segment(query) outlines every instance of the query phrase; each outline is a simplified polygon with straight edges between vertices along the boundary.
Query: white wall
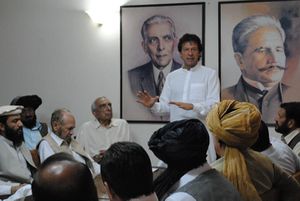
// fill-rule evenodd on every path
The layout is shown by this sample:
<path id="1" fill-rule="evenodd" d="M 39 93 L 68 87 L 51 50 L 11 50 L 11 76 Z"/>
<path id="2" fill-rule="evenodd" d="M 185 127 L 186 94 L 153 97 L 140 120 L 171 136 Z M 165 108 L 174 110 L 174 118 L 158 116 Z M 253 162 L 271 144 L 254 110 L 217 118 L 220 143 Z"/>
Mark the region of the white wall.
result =
<path id="1" fill-rule="evenodd" d="M 112 100 L 115 118 L 120 116 L 120 26 L 118 14 L 111 22 L 112 27 L 104 24 L 101 28 L 93 25 L 84 11 L 88 7 L 89 0 L 0 0 L 0 105 L 9 104 L 14 96 L 29 94 L 37 94 L 43 98 L 43 105 L 37 110 L 37 114 L 40 119 L 48 123 L 53 110 L 62 107 L 70 109 L 77 118 L 77 126 L 91 118 L 90 105 L 95 97 L 104 95 Z M 213 67 L 218 71 L 218 0 L 206 0 L 206 5 L 205 50 L 206 65 Z M 147 149 L 147 141 L 153 132 L 163 124 L 131 124 L 131 130 L 135 141 L 141 144 Z M 134 5 L 168 3 L 198 2 L 194 0 L 176 0 L 172 1 L 150 0 L 131 0 L 125 5 Z M 154 163 L 157 159 L 148 151 Z"/>

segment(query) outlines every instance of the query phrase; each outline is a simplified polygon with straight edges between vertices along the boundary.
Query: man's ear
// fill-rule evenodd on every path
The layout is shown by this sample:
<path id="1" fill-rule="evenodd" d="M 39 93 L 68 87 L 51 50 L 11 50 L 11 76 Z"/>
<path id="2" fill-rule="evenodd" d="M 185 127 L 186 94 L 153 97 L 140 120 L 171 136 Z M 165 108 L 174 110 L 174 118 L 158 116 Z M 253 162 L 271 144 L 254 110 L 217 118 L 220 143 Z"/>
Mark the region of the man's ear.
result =
<path id="1" fill-rule="evenodd" d="M 287 123 L 288 128 L 291 128 L 289 129 L 294 128 L 296 127 L 295 122 L 295 120 L 293 119 L 289 119 Z"/>
<path id="2" fill-rule="evenodd" d="M 53 130 L 55 133 L 57 131 L 60 126 L 60 123 L 58 121 L 54 121 L 52 124 Z"/>
<path id="3" fill-rule="evenodd" d="M 105 188 L 108 195 L 110 201 L 115 201 L 116 199 L 116 195 L 112 189 L 111 188 L 106 181 L 103 181 L 104 185 Z"/>
<path id="4" fill-rule="evenodd" d="M 0 123 L 0 133 L 4 133 L 5 131 L 5 125 L 2 123 Z"/>
<path id="5" fill-rule="evenodd" d="M 224 154 L 225 149 L 224 144 L 222 147 L 222 145 L 217 137 L 213 136 L 213 142 L 216 153 L 219 157 L 222 157 Z"/>
<path id="6" fill-rule="evenodd" d="M 241 53 L 237 52 L 235 54 L 234 52 L 234 57 L 238 66 L 239 66 L 242 71 L 244 68 L 245 68 L 243 56 Z"/>
<path id="7" fill-rule="evenodd" d="M 141 43 L 141 45 L 145 53 L 148 54 L 148 48 L 146 42 L 143 40 Z"/>

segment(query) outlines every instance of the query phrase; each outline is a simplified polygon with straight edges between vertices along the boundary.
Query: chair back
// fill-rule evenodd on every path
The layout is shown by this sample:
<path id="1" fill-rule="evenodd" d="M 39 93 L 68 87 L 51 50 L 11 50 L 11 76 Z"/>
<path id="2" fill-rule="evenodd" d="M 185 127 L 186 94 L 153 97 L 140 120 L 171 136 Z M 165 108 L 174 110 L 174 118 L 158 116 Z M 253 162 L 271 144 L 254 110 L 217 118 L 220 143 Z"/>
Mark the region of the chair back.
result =
<path id="1" fill-rule="evenodd" d="M 300 171 L 299 171 L 295 173 L 294 172 L 293 176 L 298 182 L 300 185 Z"/>
<path id="2" fill-rule="evenodd" d="M 35 163 L 36 167 L 39 168 L 41 163 L 40 160 L 39 154 L 37 149 L 32 149 L 34 150 L 30 150 L 31 155 L 34 163 Z"/>
<path id="3" fill-rule="evenodd" d="M 260 196 L 262 199 L 262 201 L 279 201 L 280 196 L 279 195 L 279 191 L 275 188 L 270 189 L 269 191 L 267 191 L 261 195 Z"/>

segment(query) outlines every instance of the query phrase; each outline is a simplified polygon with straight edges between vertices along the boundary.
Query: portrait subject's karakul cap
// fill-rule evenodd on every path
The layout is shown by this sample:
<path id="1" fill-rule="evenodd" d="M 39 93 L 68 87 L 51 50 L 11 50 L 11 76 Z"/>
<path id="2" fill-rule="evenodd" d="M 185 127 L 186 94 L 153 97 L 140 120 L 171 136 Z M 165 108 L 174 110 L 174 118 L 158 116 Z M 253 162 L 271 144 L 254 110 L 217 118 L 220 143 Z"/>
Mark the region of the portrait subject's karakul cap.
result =
<path id="1" fill-rule="evenodd" d="M 21 113 L 23 108 L 23 106 L 15 105 L 3 105 L 5 106 L 0 106 L 0 117 L 5 116 L 16 115 Z"/>
<path id="2" fill-rule="evenodd" d="M 30 107 L 34 109 L 35 110 L 42 104 L 42 100 L 39 96 L 35 95 L 27 95 L 25 96 L 18 96 L 14 98 L 11 102 L 11 105 L 21 105 L 26 108 L 26 107 Z"/>

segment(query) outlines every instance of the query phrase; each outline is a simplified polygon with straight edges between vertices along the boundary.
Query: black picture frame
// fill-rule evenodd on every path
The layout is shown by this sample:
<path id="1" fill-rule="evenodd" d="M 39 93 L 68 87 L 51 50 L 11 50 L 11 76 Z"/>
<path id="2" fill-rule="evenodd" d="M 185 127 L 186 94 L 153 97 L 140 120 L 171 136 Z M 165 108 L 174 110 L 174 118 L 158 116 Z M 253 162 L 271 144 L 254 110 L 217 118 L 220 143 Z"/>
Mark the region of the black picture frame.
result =
<path id="1" fill-rule="evenodd" d="M 300 101 L 300 93 L 296 92 L 300 90 L 300 53 L 300 16 L 300 1 L 294 0 L 278 1 L 280 0 L 266 0 L 264 1 L 241 1 L 219 2 L 219 66 L 219 73 L 221 88 L 221 99 L 227 99 L 228 91 L 234 89 L 237 93 L 240 82 L 241 72 L 238 64 L 238 60 L 235 59 L 232 41 L 233 29 L 238 23 L 249 16 L 260 15 L 268 15 L 278 19 L 285 33 L 284 52 L 286 59 L 285 66 L 286 68 L 280 83 L 279 101 L 268 101 L 270 110 L 265 110 L 261 109 L 263 120 L 270 126 L 274 126 L 274 119 L 277 113 L 280 103 L 285 102 Z M 240 101 L 248 101 L 241 98 L 233 98 Z M 244 93 L 240 93 L 239 97 L 244 96 Z"/>
<path id="2" fill-rule="evenodd" d="M 137 99 L 136 94 L 137 92 L 133 90 L 130 84 L 128 73 L 129 70 L 150 62 L 150 56 L 144 52 L 141 44 L 143 40 L 141 34 L 141 28 L 145 20 L 154 15 L 162 15 L 170 17 L 175 24 L 177 40 L 185 33 L 190 33 L 197 34 L 201 39 L 204 47 L 205 25 L 205 2 L 198 2 L 196 3 L 161 4 L 141 5 L 131 5 L 121 6 L 121 28 L 120 26 L 121 37 L 120 41 L 121 51 L 120 55 L 121 59 L 121 87 L 121 117 L 125 119 L 129 122 L 138 123 L 165 123 L 169 121 L 169 119 L 153 115 L 148 107 L 147 109 L 142 105 L 136 102 Z M 177 48 L 177 42 L 176 42 L 173 54 L 173 59 L 179 63 L 182 63 Z M 204 59 L 202 56 L 202 62 L 204 65 Z M 204 51 L 202 53 L 204 56 Z"/>

